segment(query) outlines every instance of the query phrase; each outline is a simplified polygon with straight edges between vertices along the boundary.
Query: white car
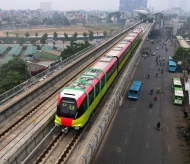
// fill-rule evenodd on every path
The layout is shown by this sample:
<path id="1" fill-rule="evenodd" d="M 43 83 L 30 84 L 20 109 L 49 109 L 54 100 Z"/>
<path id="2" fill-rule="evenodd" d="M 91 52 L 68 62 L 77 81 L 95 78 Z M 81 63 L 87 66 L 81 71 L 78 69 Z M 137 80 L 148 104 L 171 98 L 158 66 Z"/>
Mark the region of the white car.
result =
<path id="1" fill-rule="evenodd" d="M 155 56 L 155 52 L 152 52 L 152 56 Z"/>

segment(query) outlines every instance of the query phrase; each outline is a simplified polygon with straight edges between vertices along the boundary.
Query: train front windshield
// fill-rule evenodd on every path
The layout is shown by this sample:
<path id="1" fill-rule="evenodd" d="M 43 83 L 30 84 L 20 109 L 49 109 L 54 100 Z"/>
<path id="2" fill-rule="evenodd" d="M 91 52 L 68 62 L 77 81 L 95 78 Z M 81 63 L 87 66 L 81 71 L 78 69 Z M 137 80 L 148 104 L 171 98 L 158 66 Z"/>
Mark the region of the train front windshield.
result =
<path id="1" fill-rule="evenodd" d="M 63 97 L 58 107 L 57 112 L 58 116 L 60 116 L 68 118 L 75 118 L 76 116 L 77 110 L 76 101 L 73 99 L 69 100 L 65 100 Z"/>

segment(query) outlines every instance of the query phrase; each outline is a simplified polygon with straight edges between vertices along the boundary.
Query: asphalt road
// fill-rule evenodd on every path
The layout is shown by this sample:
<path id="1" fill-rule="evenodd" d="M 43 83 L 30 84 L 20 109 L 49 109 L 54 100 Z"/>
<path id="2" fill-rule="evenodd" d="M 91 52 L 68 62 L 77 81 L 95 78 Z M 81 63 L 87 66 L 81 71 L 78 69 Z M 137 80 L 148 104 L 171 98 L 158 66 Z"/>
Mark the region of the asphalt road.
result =
<path id="1" fill-rule="evenodd" d="M 178 77 L 179 73 L 169 73 L 167 69 L 167 61 L 168 56 L 172 55 L 174 49 L 171 45 L 171 41 L 166 41 L 166 35 L 162 35 L 159 39 L 155 39 L 155 44 L 151 44 L 150 40 L 146 42 L 146 46 L 156 53 L 156 56 L 151 55 L 145 59 L 144 57 L 141 58 L 138 66 L 137 67 L 131 82 L 134 80 L 139 80 L 143 82 L 143 84 L 139 99 L 136 101 L 125 98 L 121 107 L 117 112 L 98 150 L 90 163 L 97 164 L 103 164 L 107 163 L 112 164 L 180 164 L 184 162 L 185 158 L 180 146 L 176 128 L 177 127 L 176 114 L 176 110 L 180 110 L 182 107 L 173 105 L 171 82 L 172 77 Z M 166 58 L 165 62 L 161 61 L 162 67 L 156 65 L 156 57 L 160 55 L 161 59 Z M 158 100 L 154 102 L 155 91 L 159 87 L 162 91 L 158 95 Z M 163 49 L 157 41 L 161 39 L 162 38 L 161 44 L 166 43 L 169 52 L 165 52 L 164 45 Z M 160 132 L 156 130 L 156 125 L 159 120 L 162 124 Z M 153 103 L 154 103 L 153 108 L 149 108 L 149 104 L 152 99 Z M 154 94 L 150 96 L 150 90 L 154 88 Z M 158 69 L 159 67 L 164 70 L 162 75 Z M 148 74 L 150 74 L 150 79 L 146 79 Z M 156 49 L 159 44 L 160 49 L 156 51 Z M 156 73 L 158 73 L 158 77 L 156 79 Z M 182 111 L 180 117 L 182 117 Z"/>

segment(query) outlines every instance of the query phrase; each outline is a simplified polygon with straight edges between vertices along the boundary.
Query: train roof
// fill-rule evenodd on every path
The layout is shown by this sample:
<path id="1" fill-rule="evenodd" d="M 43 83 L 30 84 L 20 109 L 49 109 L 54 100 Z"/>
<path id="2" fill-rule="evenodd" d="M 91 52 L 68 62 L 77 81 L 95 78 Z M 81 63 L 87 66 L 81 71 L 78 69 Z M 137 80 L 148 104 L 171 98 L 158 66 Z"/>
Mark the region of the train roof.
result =
<path id="1" fill-rule="evenodd" d="M 89 68 L 87 69 L 74 80 L 67 84 L 66 85 L 62 90 L 61 93 L 61 97 L 68 97 L 77 99 L 85 92 L 90 92 L 94 85 L 95 85 L 99 82 L 98 78 L 102 78 L 104 76 L 104 72 L 108 72 L 107 71 L 114 63 L 117 59 L 116 56 L 118 57 L 130 46 L 131 42 L 132 41 L 136 38 L 138 34 L 131 32 L 122 40 L 117 44 L 102 57 L 93 65 Z"/>

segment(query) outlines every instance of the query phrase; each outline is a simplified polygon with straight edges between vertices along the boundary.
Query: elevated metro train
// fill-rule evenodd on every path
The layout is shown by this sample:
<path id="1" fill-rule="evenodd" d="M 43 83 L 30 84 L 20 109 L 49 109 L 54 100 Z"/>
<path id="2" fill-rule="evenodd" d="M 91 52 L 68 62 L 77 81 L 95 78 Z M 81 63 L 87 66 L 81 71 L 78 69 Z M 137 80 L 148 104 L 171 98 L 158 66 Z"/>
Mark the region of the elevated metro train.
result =
<path id="1" fill-rule="evenodd" d="M 69 127 L 72 127 L 78 130 L 85 125 L 94 109 L 95 109 L 110 86 L 118 74 L 141 39 L 143 34 L 143 30 L 141 27 L 137 27 L 119 42 L 94 64 L 86 70 L 72 81 L 67 84 L 62 88 L 60 93 L 58 96 L 57 109 L 55 117 L 55 124 L 64 126 L 63 131 L 67 132 Z"/>

